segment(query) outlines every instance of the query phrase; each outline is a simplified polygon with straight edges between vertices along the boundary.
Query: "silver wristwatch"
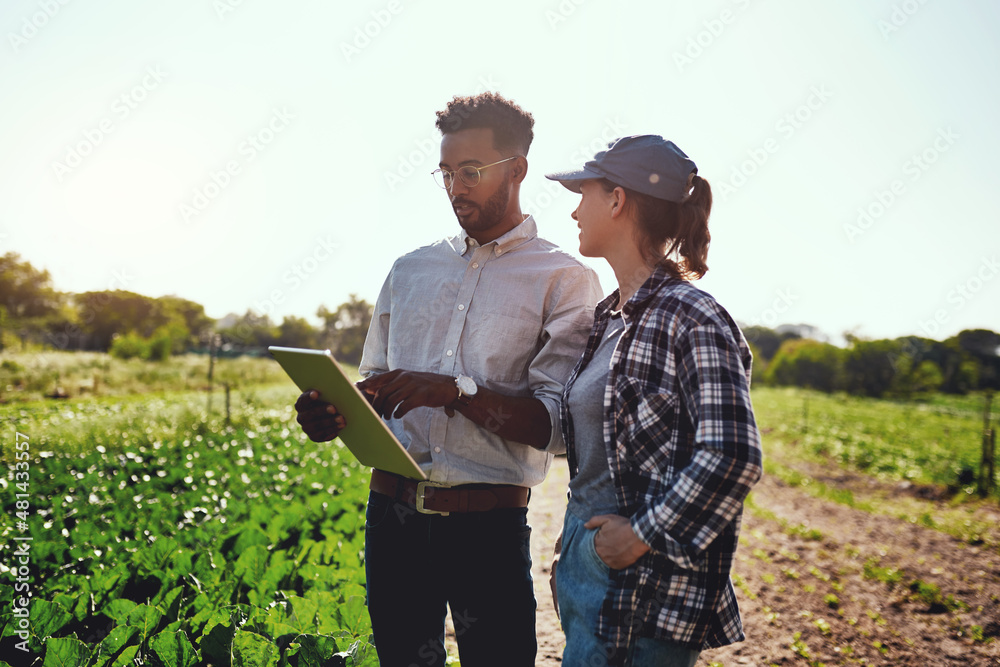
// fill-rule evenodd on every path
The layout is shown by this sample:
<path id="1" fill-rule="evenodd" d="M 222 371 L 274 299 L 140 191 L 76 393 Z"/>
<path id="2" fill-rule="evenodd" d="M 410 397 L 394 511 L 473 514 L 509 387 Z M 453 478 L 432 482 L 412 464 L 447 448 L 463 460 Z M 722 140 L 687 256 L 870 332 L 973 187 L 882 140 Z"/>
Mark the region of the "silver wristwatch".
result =
<path id="1" fill-rule="evenodd" d="M 455 378 L 455 383 L 458 390 L 457 402 L 465 406 L 469 405 L 476 394 L 478 390 L 477 384 L 471 377 L 459 374 Z"/>

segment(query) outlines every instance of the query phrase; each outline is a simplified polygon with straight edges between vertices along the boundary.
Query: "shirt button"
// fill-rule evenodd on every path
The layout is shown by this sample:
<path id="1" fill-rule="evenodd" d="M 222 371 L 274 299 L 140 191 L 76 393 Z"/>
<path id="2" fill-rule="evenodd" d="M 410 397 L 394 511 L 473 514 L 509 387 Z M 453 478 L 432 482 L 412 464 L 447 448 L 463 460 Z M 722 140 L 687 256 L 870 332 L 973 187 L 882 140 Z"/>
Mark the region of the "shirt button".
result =
<path id="1" fill-rule="evenodd" d="M 441 448 L 439 447 L 434 447 L 435 454 L 436 453 L 440 453 L 441 452 Z"/>
<path id="2" fill-rule="evenodd" d="M 461 311 L 463 311 L 465 308 L 464 304 L 459 304 L 458 306 L 458 310 Z"/>
<path id="3" fill-rule="evenodd" d="M 448 350 L 446 353 L 446 355 L 450 357 L 453 356 L 453 350 Z"/>
<path id="4" fill-rule="evenodd" d="M 472 265 L 472 268 L 477 269 L 479 268 L 479 266 L 478 262 L 474 262 Z"/>

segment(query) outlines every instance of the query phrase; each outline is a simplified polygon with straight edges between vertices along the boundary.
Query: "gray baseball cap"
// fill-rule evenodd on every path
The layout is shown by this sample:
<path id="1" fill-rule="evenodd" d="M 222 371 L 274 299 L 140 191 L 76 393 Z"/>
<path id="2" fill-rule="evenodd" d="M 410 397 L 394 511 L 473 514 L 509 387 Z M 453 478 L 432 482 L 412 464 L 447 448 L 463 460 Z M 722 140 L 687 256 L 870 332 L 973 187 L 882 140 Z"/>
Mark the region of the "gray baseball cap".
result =
<path id="1" fill-rule="evenodd" d="M 570 190 L 579 193 L 582 182 L 591 179 L 606 179 L 625 188 L 660 199 L 680 203 L 689 190 L 689 178 L 692 173 L 697 173 L 697 166 L 678 146 L 658 135 L 636 135 L 616 139 L 609 142 L 607 149 L 599 152 L 580 169 L 547 174 L 546 178 L 557 181 Z"/>

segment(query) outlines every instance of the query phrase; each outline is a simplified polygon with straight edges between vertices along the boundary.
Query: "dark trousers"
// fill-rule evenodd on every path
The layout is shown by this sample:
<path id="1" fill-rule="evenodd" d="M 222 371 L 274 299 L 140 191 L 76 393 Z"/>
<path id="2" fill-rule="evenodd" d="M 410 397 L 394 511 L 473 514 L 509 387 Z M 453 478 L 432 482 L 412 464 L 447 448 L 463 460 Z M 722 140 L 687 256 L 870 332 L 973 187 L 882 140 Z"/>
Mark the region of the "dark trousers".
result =
<path id="1" fill-rule="evenodd" d="M 447 604 L 451 608 L 462 667 L 532 667 L 536 653 L 535 610 L 529 544 L 530 529 L 524 508 L 452 514 L 448 516 L 425 515 L 382 494 L 371 491 L 366 516 L 366 567 L 369 613 L 372 621 L 375 644 L 382 667 L 441 667 L 445 664 L 444 625 Z"/>

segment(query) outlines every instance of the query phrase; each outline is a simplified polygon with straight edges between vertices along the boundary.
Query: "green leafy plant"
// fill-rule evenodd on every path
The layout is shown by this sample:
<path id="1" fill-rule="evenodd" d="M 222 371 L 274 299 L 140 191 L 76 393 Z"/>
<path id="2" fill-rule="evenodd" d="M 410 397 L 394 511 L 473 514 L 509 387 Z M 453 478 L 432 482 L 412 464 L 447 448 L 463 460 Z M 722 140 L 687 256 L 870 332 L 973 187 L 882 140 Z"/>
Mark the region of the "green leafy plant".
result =
<path id="1" fill-rule="evenodd" d="M 231 425 L 204 421 L 202 396 L 148 399 L 134 405 L 129 401 L 98 401 L 51 413 L 47 405 L 17 407 L 20 430 L 31 436 L 35 457 L 44 456 L 44 471 L 32 478 L 34 516 L 29 521 L 33 571 L 32 636 L 27 647 L 46 664 L 97 667 L 134 664 L 190 667 L 199 664 L 319 666 L 335 660 L 355 665 L 376 665 L 364 599 L 363 528 L 367 476 L 352 456 L 341 458 L 338 442 L 316 444 L 289 430 L 294 392 L 284 391 L 260 405 L 245 405 Z M 14 639 L 10 604 L 0 609 L 0 627 L 6 627 L 3 646 Z M 76 446 L 62 448 L 61 424 L 66 421 L 66 434 L 75 433 Z M 0 599 L 12 599 L 9 575 L 0 584 Z M 5 516 L 14 516 L 13 494 L 7 494 Z M 13 535 L 14 526 L 0 525 L 5 540 Z"/>

